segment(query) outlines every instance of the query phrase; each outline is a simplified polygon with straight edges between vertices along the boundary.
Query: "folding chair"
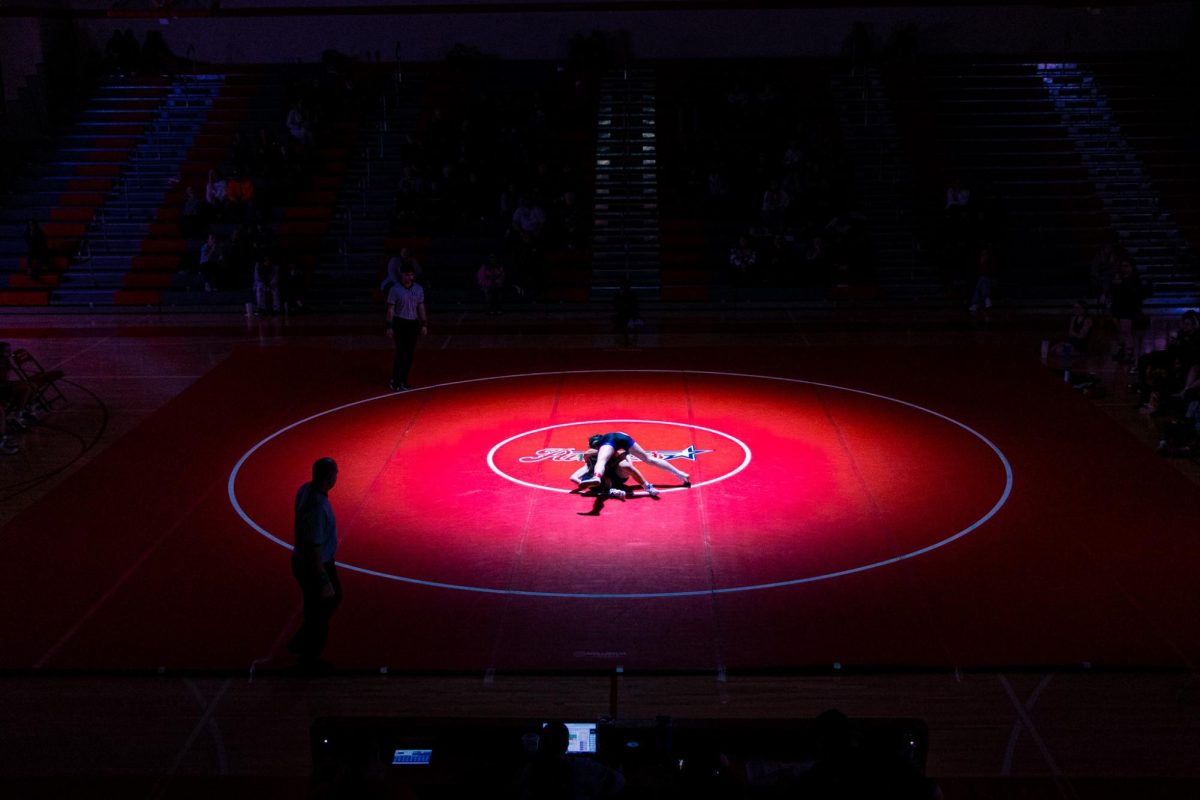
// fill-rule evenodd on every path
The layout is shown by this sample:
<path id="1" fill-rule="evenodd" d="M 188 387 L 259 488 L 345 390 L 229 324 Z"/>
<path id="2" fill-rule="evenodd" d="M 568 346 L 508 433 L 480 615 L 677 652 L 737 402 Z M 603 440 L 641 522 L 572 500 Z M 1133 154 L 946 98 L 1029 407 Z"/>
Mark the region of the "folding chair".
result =
<path id="1" fill-rule="evenodd" d="M 12 354 L 12 362 L 17 371 L 26 382 L 34 388 L 33 400 L 41 409 L 49 411 L 55 408 L 69 405 L 69 401 L 57 386 L 56 382 L 64 377 L 64 371 L 58 370 L 46 371 L 31 353 L 23 349 L 15 349 Z"/>

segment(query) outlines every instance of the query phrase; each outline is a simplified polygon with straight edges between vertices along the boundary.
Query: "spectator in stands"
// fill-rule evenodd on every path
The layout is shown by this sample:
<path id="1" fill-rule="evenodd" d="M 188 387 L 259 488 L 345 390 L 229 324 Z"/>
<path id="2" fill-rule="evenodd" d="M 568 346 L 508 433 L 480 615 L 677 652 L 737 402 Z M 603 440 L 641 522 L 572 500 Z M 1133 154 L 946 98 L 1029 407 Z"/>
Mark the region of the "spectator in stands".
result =
<path id="1" fill-rule="evenodd" d="M 206 227 L 203 205 L 197 196 L 195 190 L 192 186 L 187 186 L 185 192 L 185 197 L 181 211 L 180 222 L 180 228 L 183 235 L 187 239 L 197 239 L 204 235 Z"/>
<path id="2" fill-rule="evenodd" d="M 235 285 L 242 286 L 249 284 L 248 278 L 252 271 L 253 266 L 259 256 L 260 249 L 257 242 L 254 228 L 247 225 L 242 225 L 235 230 L 230 239 L 228 247 L 224 251 L 223 265 L 225 274 Z"/>
<path id="3" fill-rule="evenodd" d="M 1074 304 L 1073 312 L 1068 324 L 1066 341 L 1054 344 L 1050 349 L 1050 353 L 1064 359 L 1069 359 L 1076 354 L 1086 354 L 1089 350 L 1094 324 L 1086 303 L 1079 301 Z"/>
<path id="4" fill-rule="evenodd" d="M 131 28 L 123 30 L 115 30 L 110 37 L 105 48 L 106 57 L 111 71 L 116 74 L 122 76 L 133 74 L 136 70 L 141 59 L 140 47 Z"/>
<path id="5" fill-rule="evenodd" d="M 754 282 L 757 254 L 747 234 L 739 235 L 738 243 L 730 251 L 728 259 L 730 270 L 730 282 L 736 286 L 749 286 Z"/>
<path id="6" fill-rule="evenodd" d="M 1118 323 L 1119 328 L 1117 349 L 1114 355 L 1118 361 L 1135 364 L 1130 373 L 1136 373 L 1136 360 L 1139 349 L 1135 336 L 1140 330 L 1142 323 L 1142 305 L 1146 295 L 1145 287 L 1138 272 L 1128 258 L 1121 260 L 1111 288 L 1111 313 Z"/>
<path id="7" fill-rule="evenodd" d="M 1182 400 L 1200 362 L 1200 315 L 1195 311 L 1187 311 L 1181 317 L 1179 329 L 1162 350 L 1150 352 L 1138 358 L 1137 367 L 1139 379 L 1135 385 L 1140 392 L 1140 409 L 1143 413 L 1156 414 L 1163 410 L 1164 404 L 1180 405 L 1169 401 Z M 1182 411 L 1182 407 L 1168 410 Z"/>
<path id="8" fill-rule="evenodd" d="M 490 253 L 482 262 L 476 274 L 477 283 L 483 295 L 488 315 L 501 315 L 503 308 L 503 295 L 505 288 L 505 273 L 503 265 L 499 263 L 496 254 Z"/>
<path id="9" fill-rule="evenodd" d="M 245 173 L 237 172 L 227 181 L 226 187 L 227 209 L 235 219 L 246 219 L 253 218 L 253 203 L 255 195 L 255 188 L 253 182 Z"/>
<path id="10" fill-rule="evenodd" d="M 224 269 L 223 248 L 215 233 L 210 233 L 201 247 L 198 260 L 199 268 L 204 284 L 204 291 L 209 292 L 216 291 L 216 288 L 224 282 Z"/>
<path id="11" fill-rule="evenodd" d="M 585 798 L 600 798 L 616 796 L 624 787 L 625 781 L 621 773 L 587 757 L 566 755 L 569 744 L 569 732 L 565 724 L 551 721 L 540 730 L 536 754 L 530 765 L 524 770 L 519 779 L 518 796 L 521 800 L 577 800 Z"/>
<path id="12" fill-rule="evenodd" d="M 622 336 L 623 347 L 629 347 L 636 339 L 637 335 L 643 327 L 643 321 L 640 314 L 640 305 L 638 297 L 629 280 L 624 279 L 613 299 L 613 324 L 615 332 Z"/>
<path id="13" fill-rule="evenodd" d="M 960 177 L 954 174 L 948 184 L 945 193 L 945 202 L 943 210 L 949 214 L 956 214 L 965 212 L 970 203 L 970 190 L 962 185 Z"/>
<path id="14" fill-rule="evenodd" d="M 268 255 L 263 255 L 255 264 L 253 272 L 253 283 L 256 305 L 256 314 L 263 315 L 282 312 L 281 293 L 281 278 L 278 264 Z"/>
<path id="15" fill-rule="evenodd" d="M 162 34 L 156 30 L 149 30 L 145 34 L 140 56 L 141 69 L 145 74 L 154 75 L 165 75 L 172 73 L 173 61 L 173 55 Z"/>
<path id="16" fill-rule="evenodd" d="M 790 204 L 790 196 L 782 189 L 778 180 L 771 180 L 763 195 L 761 205 L 761 215 L 763 223 L 770 233 L 778 233 L 782 231 L 785 225 Z"/>
<path id="17" fill-rule="evenodd" d="M 707 192 L 709 211 L 712 216 L 719 217 L 724 216 L 729 210 L 730 197 L 733 191 L 731 181 L 723 170 L 714 167 L 707 175 Z"/>
<path id="18" fill-rule="evenodd" d="M 1119 271 L 1120 257 L 1118 249 L 1114 244 L 1105 242 L 1091 262 L 1090 273 L 1093 294 L 1101 305 L 1107 307 L 1111 300 L 1110 296 L 1112 284 Z"/>
<path id="19" fill-rule="evenodd" d="M 209 170 L 205 193 L 205 199 L 210 209 L 210 217 L 219 218 L 223 213 L 227 198 L 227 182 L 218 169 L 213 168 Z"/>
<path id="20" fill-rule="evenodd" d="M 420 263 L 406 246 L 401 248 L 397 254 L 389 259 L 386 269 L 386 275 L 380 287 L 381 291 L 388 292 L 392 286 L 401 282 L 401 277 L 406 271 L 414 274 L 415 278 L 420 279 L 422 272 Z"/>
<path id="21" fill-rule="evenodd" d="M 974 312 L 978 311 L 980 307 L 990 309 L 992 305 L 991 292 L 991 287 L 994 274 L 994 262 L 992 251 L 985 247 L 979 253 L 976 263 L 976 278 L 969 311 Z"/>
<path id="22" fill-rule="evenodd" d="M 577 193 L 569 189 L 562 193 L 558 209 L 559 223 L 561 231 L 563 244 L 570 250 L 576 250 L 584 246 L 587 214 L 578 201 Z"/>
<path id="23" fill-rule="evenodd" d="M 513 246 L 513 262 L 521 279 L 535 296 L 540 290 L 543 282 L 541 272 L 541 250 L 542 236 L 546 221 L 545 214 L 539 205 L 527 196 L 521 195 L 511 221 L 511 230 Z"/>
<path id="24" fill-rule="evenodd" d="M 782 159 L 785 169 L 792 170 L 799 168 L 804 161 L 804 152 L 798 139 L 793 138 L 789 142 Z"/>
<path id="25" fill-rule="evenodd" d="M 288 112 L 286 119 L 286 126 L 294 142 L 304 151 L 308 151 L 314 143 L 314 135 L 311 121 L 304 99 L 299 99 Z"/>
<path id="26" fill-rule="evenodd" d="M 762 256 L 762 273 L 767 283 L 772 286 L 781 286 L 795 284 L 799 278 L 796 267 L 795 254 L 791 245 L 786 236 L 777 234 L 772 237 Z"/>
<path id="27" fill-rule="evenodd" d="M 27 250 L 26 263 L 26 269 L 31 280 L 39 281 L 42 270 L 48 270 L 52 268 L 52 264 L 48 240 L 45 233 L 36 220 L 30 219 L 25 226 L 23 237 Z"/>
<path id="28" fill-rule="evenodd" d="M 254 151 L 252 161 L 255 176 L 264 177 L 270 176 L 273 172 L 272 166 L 274 161 L 278 158 L 279 146 L 269 130 L 265 127 L 260 127 L 254 142 Z"/>

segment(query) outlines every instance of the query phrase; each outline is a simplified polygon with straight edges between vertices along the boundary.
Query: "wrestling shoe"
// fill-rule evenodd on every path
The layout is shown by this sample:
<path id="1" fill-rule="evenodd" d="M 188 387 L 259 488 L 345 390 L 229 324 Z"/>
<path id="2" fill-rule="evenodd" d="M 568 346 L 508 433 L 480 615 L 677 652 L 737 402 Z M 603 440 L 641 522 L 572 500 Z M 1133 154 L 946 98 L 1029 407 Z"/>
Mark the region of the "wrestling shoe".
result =
<path id="1" fill-rule="evenodd" d="M 616 489 L 609 489 L 609 497 L 612 498 L 622 500 L 622 501 L 626 499 L 627 494 L 624 490 Z"/>
<path id="2" fill-rule="evenodd" d="M 685 474 L 684 475 L 682 480 L 682 484 L 684 488 L 691 488 L 692 484 L 691 480 L 689 475 Z"/>
<path id="3" fill-rule="evenodd" d="M 660 495 L 660 493 L 656 488 L 651 485 L 647 484 L 644 488 L 646 492 L 651 498 L 658 499 Z"/>
<path id="4" fill-rule="evenodd" d="M 593 473 L 581 479 L 578 483 L 582 486 L 587 486 L 599 484 L 602 480 Z"/>

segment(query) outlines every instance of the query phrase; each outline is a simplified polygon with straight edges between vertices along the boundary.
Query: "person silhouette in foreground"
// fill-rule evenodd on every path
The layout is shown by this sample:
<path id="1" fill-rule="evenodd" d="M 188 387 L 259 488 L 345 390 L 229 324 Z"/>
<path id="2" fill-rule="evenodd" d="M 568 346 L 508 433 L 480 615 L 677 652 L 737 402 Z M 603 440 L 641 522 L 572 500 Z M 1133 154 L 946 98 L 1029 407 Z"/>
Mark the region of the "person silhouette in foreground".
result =
<path id="1" fill-rule="evenodd" d="M 343 599 L 335 561 L 338 541 L 335 516 L 327 495 L 337 482 L 338 468 L 333 458 L 325 457 L 317 460 L 312 467 L 312 480 L 300 487 L 295 498 L 294 547 L 291 562 L 292 572 L 300 587 L 303 599 L 303 623 L 286 648 L 300 657 L 300 668 L 307 671 L 328 672 L 332 666 L 320 658 L 327 640 L 330 618 Z"/>

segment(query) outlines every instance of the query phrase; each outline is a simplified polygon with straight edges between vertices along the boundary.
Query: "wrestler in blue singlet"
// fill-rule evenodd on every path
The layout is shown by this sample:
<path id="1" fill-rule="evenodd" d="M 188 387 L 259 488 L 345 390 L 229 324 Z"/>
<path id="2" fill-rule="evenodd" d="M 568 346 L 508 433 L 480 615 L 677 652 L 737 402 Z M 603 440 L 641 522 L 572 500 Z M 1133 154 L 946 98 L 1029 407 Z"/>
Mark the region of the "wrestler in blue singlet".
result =
<path id="1" fill-rule="evenodd" d="M 627 434 L 620 432 L 611 432 L 601 435 L 594 435 L 589 438 L 589 447 L 597 450 L 601 447 L 606 444 L 612 445 L 616 450 L 624 450 L 628 451 L 635 443 L 632 437 Z"/>

